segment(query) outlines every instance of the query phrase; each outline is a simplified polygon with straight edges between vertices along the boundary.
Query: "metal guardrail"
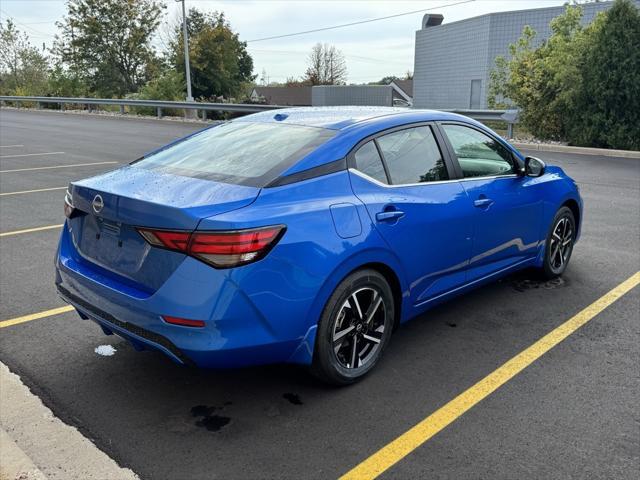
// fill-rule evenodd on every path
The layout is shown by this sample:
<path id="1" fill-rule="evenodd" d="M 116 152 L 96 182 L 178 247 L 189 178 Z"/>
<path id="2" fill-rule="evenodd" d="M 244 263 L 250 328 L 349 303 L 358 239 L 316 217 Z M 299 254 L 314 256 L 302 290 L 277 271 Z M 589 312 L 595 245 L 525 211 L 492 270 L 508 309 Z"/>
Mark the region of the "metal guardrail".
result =
<path id="1" fill-rule="evenodd" d="M 203 116 L 205 111 L 221 111 L 247 113 L 253 113 L 275 109 L 288 108 L 285 106 L 254 104 L 208 103 L 177 101 L 140 100 L 132 99 L 109 99 L 65 97 L 15 96 L 0 96 L 0 103 L 9 102 L 34 102 L 39 109 L 44 103 L 59 104 L 63 111 L 66 104 L 88 105 L 90 111 L 92 105 L 100 105 L 119 106 L 121 114 L 125 114 L 125 107 L 151 107 L 156 109 L 157 118 L 162 118 L 164 109 L 183 109 L 186 117 L 189 110 L 203 111 Z M 518 122 L 518 110 L 490 110 L 468 109 L 444 109 L 443 111 L 464 115 L 479 121 L 498 121 L 507 123 L 507 138 L 513 138 L 514 125 Z"/>
<path id="2" fill-rule="evenodd" d="M 120 114 L 125 114 L 125 107 L 150 107 L 155 108 L 158 118 L 163 117 L 163 109 L 181 109 L 185 111 L 185 115 L 188 110 L 205 111 L 221 111 L 247 113 L 252 113 L 275 109 L 286 108 L 282 106 L 254 104 L 212 103 L 189 102 L 183 101 L 168 101 L 125 99 L 106 99 L 94 98 L 60 97 L 20 96 L 0 96 L 0 102 L 31 102 L 36 103 L 37 108 L 41 108 L 44 103 L 55 104 L 59 104 L 64 111 L 66 104 L 87 105 L 87 106 L 98 105 L 120 106 Z"/>

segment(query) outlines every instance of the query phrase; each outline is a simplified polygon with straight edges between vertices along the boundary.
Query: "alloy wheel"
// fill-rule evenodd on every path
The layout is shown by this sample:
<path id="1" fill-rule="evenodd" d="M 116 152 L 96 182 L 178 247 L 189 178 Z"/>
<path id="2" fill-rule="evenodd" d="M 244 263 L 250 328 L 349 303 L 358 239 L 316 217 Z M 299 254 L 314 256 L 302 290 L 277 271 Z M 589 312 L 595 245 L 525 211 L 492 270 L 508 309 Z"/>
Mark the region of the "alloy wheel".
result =
<path id="1" fill-rule="evenodd" d="M 375 359 L 379 351 L 387 323 L 386 307 L 381 293 L 374 287 L 364 287 L 355 291 L 345 300 L 337 314 L 333 328 L 333 349 L 336 357 L 341 366 L 348 369 L 361 368 L 367 365 Z"/>
<path id="2" fill-rule="evenodd" d="M 550 251 L 549 262 L 552 269 L 557 272 L 563 270 L 570 256 L 572 247 L 574 234 L 571 222 L 570 222 L 568 217 L 562 217 L 555 226 L 550 240 Z"/>

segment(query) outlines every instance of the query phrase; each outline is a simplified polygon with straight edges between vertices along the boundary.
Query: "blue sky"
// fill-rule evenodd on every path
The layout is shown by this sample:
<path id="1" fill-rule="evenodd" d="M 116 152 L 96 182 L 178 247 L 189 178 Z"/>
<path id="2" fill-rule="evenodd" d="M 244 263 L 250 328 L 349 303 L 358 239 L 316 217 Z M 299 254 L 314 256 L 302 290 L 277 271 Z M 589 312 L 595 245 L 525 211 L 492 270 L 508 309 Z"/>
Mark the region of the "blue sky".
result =
<path id="1" fill-rule="evenodd" d="M 187 8 L 196 7 L 204 11 L 223 10 L 240 39 L 249 41 L 248 48 L 254 59 L 254 72 L 260 74 L 264 67 L 271 81 L 283 81 L 290 76 L 299 77 L 304 73 L 307 54 L 316 42 L 330 43 L 342 50 L 346 57 L 349 82 L 359 83 L 377 80 L 387 75 L 402 75 L 413 68 L 415 30 L 419 28 L 423 12 L 356 26 L 280 39 L 257 42 L 251 41 L 260 38 L 318 28 L 423 9 L 443 14 L 445 23 L 492 12 L 562 5 L 566 0 L 477 0 L 453 6 L 461 0 L 351 0 L 327 0 L 323 1 L 305 0 L 187 0 Z M 1 0 L 0 5 L 0 18 L 4 22 L 8 16 L 14 18 L 19 28 L 27 33 L 34 44 L 50 46 L 56 31 L 55 21 L 61 19 L 66 10 L 64 0 Z M 167 0 L 166 22 L 180 19 L 180 5 L 173 0 Z M 162 48 L 162 34 L 154 42 L 158 48 Z"/>

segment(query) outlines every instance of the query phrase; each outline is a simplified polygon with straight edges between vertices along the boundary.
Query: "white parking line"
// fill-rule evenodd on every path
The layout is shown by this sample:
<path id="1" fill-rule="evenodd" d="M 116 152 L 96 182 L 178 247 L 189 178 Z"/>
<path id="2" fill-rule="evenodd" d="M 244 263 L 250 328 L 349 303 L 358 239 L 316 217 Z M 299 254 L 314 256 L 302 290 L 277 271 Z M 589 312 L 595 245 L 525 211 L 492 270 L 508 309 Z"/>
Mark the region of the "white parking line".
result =
<path id="1" fill-rule="evenodd" d="M 0 146 L 0 148 L 11 148 L 24 147 L 24 145 L 3 145 L 5 146 Z"/>
<path id="2" fill-rule="evenodd" d="M 21 191 L 10 192 L 0 193 L 0 196 L 6 196 L 33 193 L 50 191 L 61 190 L 68 188 L 66 187 L 53 187 L 51 188 L 46 188 L 29 190 Z"/>
<path id="3" fill-rule="evenodd" d="M 16 169 L 4 170 L 0 170 L 0 173 L 6 173 L 19 172 L 32 171 L 52 169 L 61 168 L 69 168 L 76 167 L 97 165 L 116 164 L 119 162 L 111 161 L 109 162 L 98 162 L 78 164 L 65 165 L 61 165 L 41 167 L 37 167 Z"/>
<path id="4" fill-rule="evenodd" d="M 0 156 L 0 159 L 24 157 L 35 156 L 56 155 L 63 154 L 66 152 L 45 152 L 43 153 L 34 153 L 24 154 L 8 155 Z"/>

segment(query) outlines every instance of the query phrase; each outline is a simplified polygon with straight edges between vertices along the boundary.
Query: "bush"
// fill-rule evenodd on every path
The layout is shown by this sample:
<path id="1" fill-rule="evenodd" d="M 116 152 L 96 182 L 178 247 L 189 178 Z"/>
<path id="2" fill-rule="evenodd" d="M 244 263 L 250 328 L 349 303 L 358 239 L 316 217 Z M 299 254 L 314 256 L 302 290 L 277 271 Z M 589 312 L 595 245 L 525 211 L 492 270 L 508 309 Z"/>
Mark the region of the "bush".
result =
<path id="1" fill-rule="evenodd" d="M 611 8 L 594 26 L 590 43 L 584 51 L 579 65 L 580 75 L 580 83 L 575 92 L 573 110 L 566 138 L 572 143 L 601 147 L 640 150 L 640 12 L 629 0 L 617 0 Z"/>
<path id="2" fill-rule="evenodd" d="M 139 93 L 129 95 L 128 98 L 136 99 L 155 100 L 180 101 L 184 100 L 186 95 L 186 84 L 182 73 L 172 70 L 168 70 L 161 76 L 148 82 L 146 85 L 142 87 Z M 147 115 L 156 115 L 155 109 L 151 107 L 133 107 L 138 114 Z M 181 115 L 181 111 L 168 109 L 162 113 L 169 115 Z"/>
<path id="3" fill-rule="evenodd" d="M 503 107 L 511 103 L 521 108 L 521 119 L 523 126 L 539 139 L 565 140 L 577 145 L 630 149 L 640 149 L 640 11 L 628 0 L 616 0 L 610 10 L 600 13 L 590 25 L 581 28 L 582 8 L 568 6 L 563 14 L 551 22 L 552 35 L 536 49 L 531 46 L 536 33 L 527 26 L 518 42 L 510 46 L 510 58 L 497 57 L 495 70 L 491 72 L 488 101 L 492 108 Z"/>

